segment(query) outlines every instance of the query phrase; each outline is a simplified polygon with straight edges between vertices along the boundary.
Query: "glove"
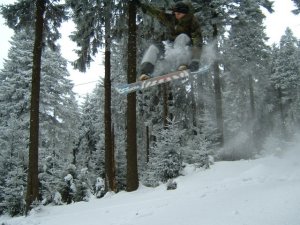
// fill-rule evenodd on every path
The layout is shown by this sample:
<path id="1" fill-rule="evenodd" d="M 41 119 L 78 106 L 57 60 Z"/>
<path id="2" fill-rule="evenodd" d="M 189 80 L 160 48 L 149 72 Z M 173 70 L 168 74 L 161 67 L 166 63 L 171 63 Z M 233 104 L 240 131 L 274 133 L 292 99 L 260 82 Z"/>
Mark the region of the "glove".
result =
<path id="1" fill-rule="evenodd" d="M 198 70 L 200 65 L 199 61 L 193 60 L 191 64 L 189 65 L 189 69 L 193 72 Z"/>

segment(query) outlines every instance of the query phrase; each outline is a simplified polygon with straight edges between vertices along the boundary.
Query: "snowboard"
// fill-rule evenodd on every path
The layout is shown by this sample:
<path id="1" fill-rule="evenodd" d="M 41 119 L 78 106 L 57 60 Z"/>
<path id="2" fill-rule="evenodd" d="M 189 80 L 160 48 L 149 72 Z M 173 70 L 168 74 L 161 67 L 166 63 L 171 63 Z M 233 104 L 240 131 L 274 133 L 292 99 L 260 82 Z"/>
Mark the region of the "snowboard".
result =
<path id="1" fill-rule="evenodd" d="M 136 91 L 141 90 L 165 83 L 175 80 L 186 78 L 190 76 L 200 75 L 203 74 L 209 70 L 209 65 L 201 67 L 198 70 L 194 71 L 187 70 L 177 71 L 171 72 L 167 74 L 155 77 L 142 81 L 138 81 L 133 83 L 127 84 L 120 83 L 115 85 L 114 84 L 114 89 L 120 94 L 128 94 Z"/>

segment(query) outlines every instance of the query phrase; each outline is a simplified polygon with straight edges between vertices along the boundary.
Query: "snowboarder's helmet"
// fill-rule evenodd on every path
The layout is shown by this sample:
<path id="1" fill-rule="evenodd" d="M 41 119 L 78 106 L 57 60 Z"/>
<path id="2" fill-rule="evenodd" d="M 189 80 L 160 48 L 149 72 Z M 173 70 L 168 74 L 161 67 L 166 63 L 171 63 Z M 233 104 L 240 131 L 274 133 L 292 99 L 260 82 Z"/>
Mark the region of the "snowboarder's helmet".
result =
<path id="1" fill-rule="evenodd" d="M 186 3 L 182 2 L 178 2 L 174 5 L 173 10 L 173 12 L 177 12 L 187 14 L 189 13 L 189 7 Z"/>

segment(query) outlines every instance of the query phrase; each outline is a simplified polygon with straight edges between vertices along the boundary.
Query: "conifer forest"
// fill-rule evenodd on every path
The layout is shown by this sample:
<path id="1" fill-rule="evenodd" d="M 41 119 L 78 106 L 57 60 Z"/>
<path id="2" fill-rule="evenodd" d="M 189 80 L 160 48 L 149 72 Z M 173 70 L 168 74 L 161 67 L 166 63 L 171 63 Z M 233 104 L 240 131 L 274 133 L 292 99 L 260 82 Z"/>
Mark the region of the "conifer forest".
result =
<path id="1" fill-rule="evenodd" d="M 269 45 L 263 21 L 265 17 L 263 11 L 273 12 L 272 0 L 187 0 L 201 25 L 203 44 L 200 61 L 201 66 L 209 65 L 210 69 L 206 73 L 183 80 L 177 80 L 125 95 L 118 94 L 113 87 L 118 83 L 133 83 L 140 74 L 139 67 L 143 53 L 150 43 L 157 41 L 167 30 L 157 20 L 143 12 L 135 0 L 122 1 L 116 0 L 19 0 L 12 4 L 1 6 L 1 13 L 9 27 L 14 30 L 8 55 L 0 72 L 0 214 L 22 215 L 38 205 L 57 205 L 88 200 L 91 195 L 101 198 L 108 192 L 135 191 L 141 185 L 155 187 L 164 182 L 173 187 L 172 179 L 178 177 L 187 163 L 206 169 L 215 161 L 230 161 L 255 158 L 269 145 L 282 146 L 291 139 L 300 126 L 300 42 L 288 27 L 278 44 Z M 77 61 L 71 62 L 74 68 L 83 72 L 88 69 L 96 54 L 104 50 L 103 63 L 105 72 L 94 90 L 79 103 L 73 90 L 73 84 L 67 69 L 68 61 L 62 57 L 60 46 L 56 42 L 60 38 L 59 27 L 67 21 L 74 21 L 76 28 L 69 38 L 76 44 Z M 169 0 L 140 0 L 168 10 L 177 1 Z M 292 0 L 296 7 L 295 14 L 300 10 L 300 0 Z"/>

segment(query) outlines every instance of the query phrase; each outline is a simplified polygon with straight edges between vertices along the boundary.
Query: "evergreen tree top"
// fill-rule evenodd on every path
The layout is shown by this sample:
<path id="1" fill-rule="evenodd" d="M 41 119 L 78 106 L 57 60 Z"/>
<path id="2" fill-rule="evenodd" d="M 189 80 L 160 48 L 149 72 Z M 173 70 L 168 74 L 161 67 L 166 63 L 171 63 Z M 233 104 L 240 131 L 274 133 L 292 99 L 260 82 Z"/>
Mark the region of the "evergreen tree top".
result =
<path id="1" fill-rule="evenodd" d="M 35 19 L 35 1 L 27 0 L 20 0 L 15 3 L 6 5 L 0 7 L 0 12 L 5 19 L 7 26 L 14 30 L 16 32 L 21 30 L 28 29 L 34 27 Z M 60 0 L 51 0 L 53 1 L 46 0 L 46 9 L 44 17 L 45 21 L 44 28 L 45 35 L 44 36 L 44 41 L 51 49 L 56 49 L 56 45 L 55 42 L 60 38 L 60 34 L 58 30 L 62 23 L 68 19 L 67 12 L 67 8 L 65 4 L 60 4 Z"/>

